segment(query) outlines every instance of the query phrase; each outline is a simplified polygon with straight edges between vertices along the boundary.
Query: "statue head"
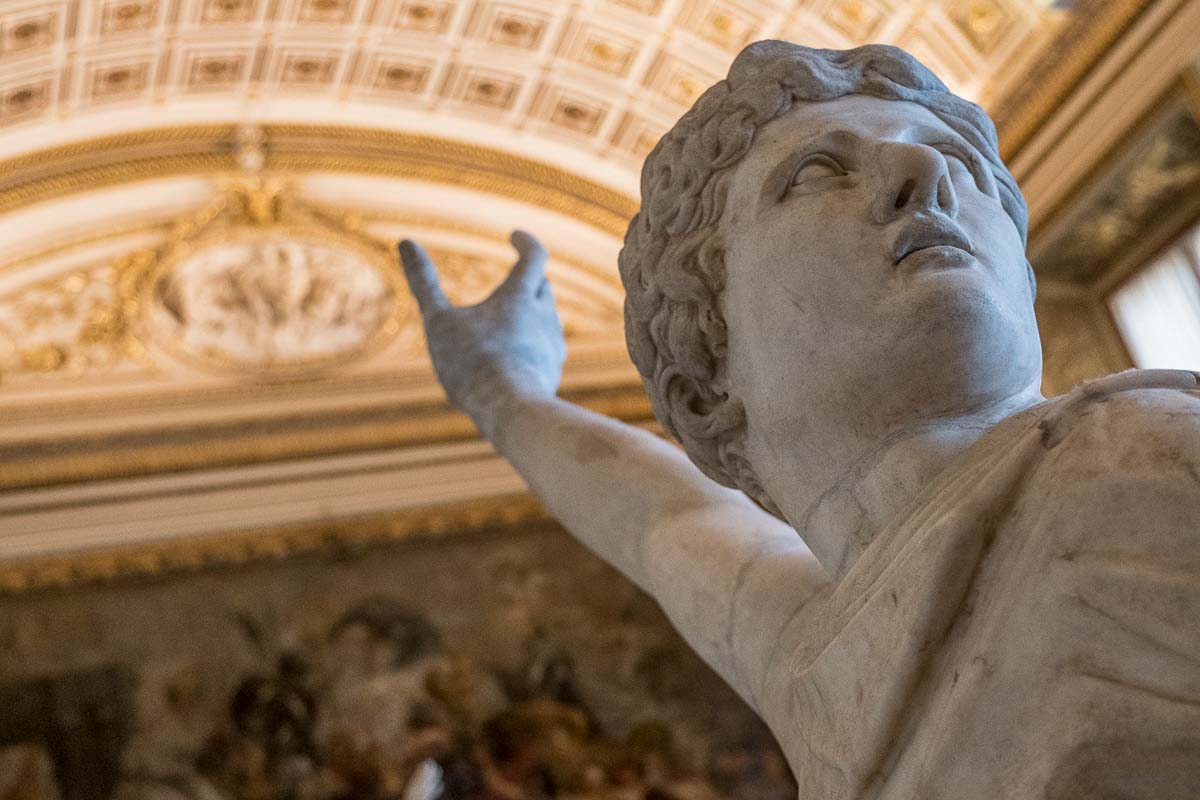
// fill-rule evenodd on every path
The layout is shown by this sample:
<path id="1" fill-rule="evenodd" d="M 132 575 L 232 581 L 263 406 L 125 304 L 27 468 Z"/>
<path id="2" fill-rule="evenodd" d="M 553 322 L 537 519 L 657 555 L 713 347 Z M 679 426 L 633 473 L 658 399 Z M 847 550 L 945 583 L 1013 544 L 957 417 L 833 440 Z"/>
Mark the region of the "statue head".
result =
<path id="1" fill-rule="evenodd" d="M 773 40 L 751 44 L 735 59 L 727 78 L 706 91 L 648 156 L 642 174 L 642 208 L 629 227 L 621 257 L 628 347 L 660 419 L 702 470 L 720 483 L 741 489 L 778 514 L 762 478 L 758 455 L 853 431 L 884 434 L 891 428 L 968 412 L 1038 385 L 1041 351 L 1032 311 L 1033 279 L 1024 251 L 1027 212 L 1019 190 L 1000 158 L 994 127 L 983 109 L 954 95 L 925 67 L 897 47 L 871 45 L 847 51 L 816 50 Z"/>

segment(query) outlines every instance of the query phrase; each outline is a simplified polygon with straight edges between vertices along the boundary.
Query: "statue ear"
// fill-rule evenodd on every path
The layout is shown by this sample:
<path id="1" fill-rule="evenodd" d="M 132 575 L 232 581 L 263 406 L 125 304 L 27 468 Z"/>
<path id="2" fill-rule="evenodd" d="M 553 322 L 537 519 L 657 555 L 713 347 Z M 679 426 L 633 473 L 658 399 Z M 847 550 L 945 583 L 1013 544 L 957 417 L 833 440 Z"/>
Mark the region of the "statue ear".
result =
<path id="1" fill-rule="evenodd" d="M 665 392 L 671 412 L 672 420 L 681 433 L 685 433 L 694 440 L 706 440 L 712 438 L 721 425 L 720 412 L 726 397 L 714 391 L 712 386 L 704 386 L 689 376 L 677 374 L 668 383 Z"/>
<path id="2" fill-rule="evenodd" d="M 729 433 L 744 425 L 745 416 L 740 402 L 714 390 L 709 384 L 677 372 L 659 386 L 663 406 L 669 416 L 670 424 L 663 423 L 685 447 L 693 461 L 708 475 L 723 484 L 730 485 L 728 475 L 723 477 L 718 448 Z"/>
<path id="3" fill-rule="evenodd" d="M 1031 302 L 1036 300 L 1037 290 L 1037 286 L 1036 277 L 1031 262 L 1026 258 L 1027 278 L 1029 283 L 1031 295 Z"/>

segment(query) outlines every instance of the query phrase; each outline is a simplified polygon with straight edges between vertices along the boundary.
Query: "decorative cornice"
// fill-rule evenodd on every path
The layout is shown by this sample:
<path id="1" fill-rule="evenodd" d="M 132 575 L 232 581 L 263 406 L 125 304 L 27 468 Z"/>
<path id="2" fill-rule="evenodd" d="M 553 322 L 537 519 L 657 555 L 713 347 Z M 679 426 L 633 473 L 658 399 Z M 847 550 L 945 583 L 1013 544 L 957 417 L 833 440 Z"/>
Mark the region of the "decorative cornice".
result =
<path id="1" fill-rule="evenodd" d="M 374 175 L 451 184 L 534 204 L 583 222 L 619 238 L 638 207 L 634 198 L 547 164 L 490 148 L 432 136 L 346 126 L 269 124 L 262 127 L 266 169 L 287 173 L 334 172 Z M 199 125 L 138 131 L 73 143 L 0 162 L 0 213 L 83 191 L 166 177 L 234 172 L 239 168 L 236 151 L 238 128 L 232 125 Z"/>
<path id="2" fill-rule="evenodd" d="M 1040 214 L 1040 224 L 1031 227 L 1029 254 L 1040 281 L 1069 281 L 1093 290 L 1099 303 L 1105 294 L 1193 224 L 1200 212 L 1200 196 L 1195 131 L 1200 122 L 1200 107 L 1191 95 L 1187 84 L 1195 69 L 1189 68 L 1152 100 L 1138 118 L 1074 181 L 1072 188 Z"/>
<path id="3" fill-rule="evenodd" d="M 194 212 L 164 220 L 138 220 L 136 228 L 83 233 L 80 240 L 55 245 L 60 252 L 161 229 L 163 238 L 117 258 L 117 286 L 105 315 L 105 344 L 115 351 L 140 353 L 150 377 L 129 384 L 97 374 L 89 390 L 86 376 L 47 375 L 44 381 L 28 380 L 2 402 L 8 423 L 0 437 L 0 458 L 6 467 L 0 479 L 0 491 L 284 460 L 473 439 L 476 433 L 465 417 L 448 408 L 425 360 L 401 346 L 385 364 L 368 365 L 362 372 L 337 373 L 316 369 L 286 371 L 229 383 L 225 374 L 186 378 L 174 385 L 168 375 L 158 375 L 146 349 L 159 339 L 141 328 L 146 291 L 176 251 L 193 239 L 206 241 L 258 206 L 286 216 L 309 206 L 280 189 L 294 173 L 278 173 L 266 182 L 218 176 L 230 189 Z M 619 296 L 613 341 L 586 338 L 568 366 L 564 396 L 601 413 L 637 423 L 651 419 L 651 409 L 619 337 Z M 314 206 L 307 211 L 324 219 L 305 226 L 307 233 L 326 227 L 343 238 L 363 236 L 364 224 L 401 223 L 470 234 L 471 238 L 502 244 L 500 234 L 433 214 L 401 215 Z M 603 272 L 595 265 L 556 253 L 555 261 L 614 285 L 615 271 Z M 389 262 L 382 270 L 399 279 L 391 248 L 373 239 L 362 244 Z M 96 325 L 88 326 L 88 342 L 96 345 Z M 66 396 L 54 388 L 68 384 L 75 390 Z M 21 264 L 35 264 L 40 256 L 25 256 Z M 564 316 L 569 338 L 572 316 Z M 573 309 L 567 296 L 564 310 Z"/>
<path id="4" fill-rule="evenodd" d="M 11 440 L 0 446 L 0 459 L 5 465 L 0 482 L 0 491 L 222 467 L 232 467 L 295 458 L 471 440 L 478 435 L 469 420 L 442 400 L 430 402 L 407 402 L 396 400 L 351 410 L 306 413 L 268 418 L 239 418 L 125 432 L 60 435 L 49 441 L 41 435 L 24 442 Z M 652 419 L 650 404 L 640 385 L 624 384 L 563 391 L 564 398 L 593 411 L 629 422 L 643 423 Z M 260 396 L 295 397 L 299 385 L 281 384 L 259 389 Z M 187 397 L 178 401 L 186 413 Z"/>
<path id="5" fill-rule="evenodd" d="M 1047 57 L 1041 60 L 1003 99 L 991 114 L 997 128 L 1003 160 L 1009 161 L 1015 157 L 1053 113 L 1079 85 L 1125 32 L 1159 0 L 1082 0 L 1073 6 L 1070 18 L 1051 46 L 1046 49 Z"/>
<path id="6" fill-rule="evenodd" d="M 428 537 L 502 531 L 519 525 L 546 524 L 551 520 L 544 508 L 528 494 L 506 497 L 320 523 L 242 530 L 133 546 L 82 551 L 0 564 L 0 596 L 52 589 L 65 589 L 221 567 L 231 567 L 307 554 L 346 552 L 383 544 Z"/>

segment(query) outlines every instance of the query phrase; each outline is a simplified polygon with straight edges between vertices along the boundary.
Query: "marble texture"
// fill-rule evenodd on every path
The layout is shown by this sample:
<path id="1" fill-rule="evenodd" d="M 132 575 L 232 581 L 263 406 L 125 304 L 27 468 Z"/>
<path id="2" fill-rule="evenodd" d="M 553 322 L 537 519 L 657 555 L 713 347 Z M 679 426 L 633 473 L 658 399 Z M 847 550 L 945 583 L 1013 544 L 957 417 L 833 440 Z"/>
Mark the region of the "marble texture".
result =
<path id="1" fill-rule="evenodd" d="M 509 281 L 479 307 L 452 307 L 439 292 L 435 267 L 414 242 L 400 246 L 406 273 L 421 306 L 434 365 L 447 391 L 572 533 L 654 596 L 690 644 L 764 717 L 784 749 L 805 798 L 1048 798 L 1191 798 L 1200 782 L 1200 386 L 1191 371 L 1134 371 L 1099 379 L 1049 401 L 1040 394 L 1041 360 L 1021 193 L 999 157 L 994 129 L 982 109 L 955 96 L 911 55 L 887 46 L 821 52 L 777 41 L 750 45 L 650 154 L 642 174 L 642 209 L 631 224 L 619 265 L 626 288 L 627 341 L 659 418 L 686 451 L 555 399 L 563 351 L 541 249 L 528 233 L 513 234 L 520 258 Z"/>

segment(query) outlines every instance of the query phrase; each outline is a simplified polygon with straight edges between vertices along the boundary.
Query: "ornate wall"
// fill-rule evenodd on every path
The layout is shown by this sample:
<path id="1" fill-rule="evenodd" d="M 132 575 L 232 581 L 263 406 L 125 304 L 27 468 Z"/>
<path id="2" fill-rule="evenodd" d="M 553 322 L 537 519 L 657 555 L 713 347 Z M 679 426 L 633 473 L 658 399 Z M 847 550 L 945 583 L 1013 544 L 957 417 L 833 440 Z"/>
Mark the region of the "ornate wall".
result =
<path id="1" fill-rule="evenodd" d="M 1195 62 L 1168 76 L 1164 87 L 1152 99 L 1142 98 L 1143 108 L 1088 171 L 1051 208 L 1040 213 L 1030 239 L 1029 254 L 1040 282 L 1038 316 L 1043 338 L 1046 367 L 1046 391 L 1052 394 L 1063 392 L 1080 381 L 1134 366 L 1117 332 L 1108 304 L 1109 294 L 1200 219 L 1200 69 Z"/>
<path id="2" fill-rule="evenodd" d="M 738 799 L 785 800 L 796 795 L 785 765 L 758 719 L 690 651 L 647 597 L 552 526 L 536 524 L 445 540 L 428 540 L 120 586 L 38 594 L 4 601 L 0 624 L 0 698 L 23 698 L 0 706 L 0 789 L 2 798 L 98 798 L 109 784 L 123 800 L 202 798 L 429 798 L 437 794 L 402 794 L 414 782 L 438 774 L 453 798 Z"/>

